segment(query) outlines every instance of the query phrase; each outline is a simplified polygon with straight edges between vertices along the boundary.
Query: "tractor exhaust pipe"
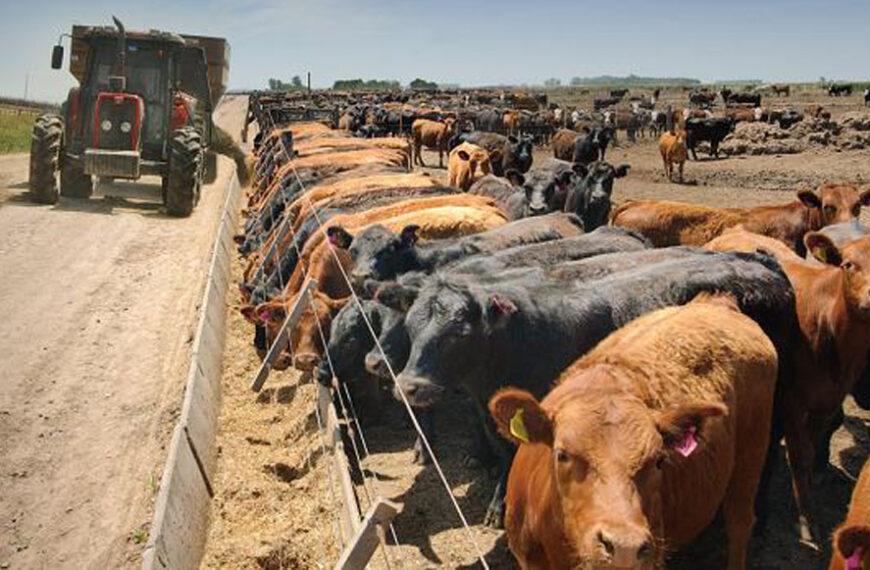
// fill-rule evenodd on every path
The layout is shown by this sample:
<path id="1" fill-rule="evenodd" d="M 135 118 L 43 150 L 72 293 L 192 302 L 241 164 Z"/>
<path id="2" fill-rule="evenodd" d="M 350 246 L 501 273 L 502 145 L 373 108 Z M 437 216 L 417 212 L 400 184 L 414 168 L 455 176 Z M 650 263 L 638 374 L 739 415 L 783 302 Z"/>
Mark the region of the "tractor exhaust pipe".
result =
<path id="1" fill-rule="evenodd" d="M 126 57 L 126 36 L 125 29 L 122 23 L 117 17 L 113 16 L 113 21 L 118 30 L 118 51 L 114 75 L 109 77 L 110 88 L 114 91 L 119 92 L 125 91 L 126 87 L 125 63 Z"/>

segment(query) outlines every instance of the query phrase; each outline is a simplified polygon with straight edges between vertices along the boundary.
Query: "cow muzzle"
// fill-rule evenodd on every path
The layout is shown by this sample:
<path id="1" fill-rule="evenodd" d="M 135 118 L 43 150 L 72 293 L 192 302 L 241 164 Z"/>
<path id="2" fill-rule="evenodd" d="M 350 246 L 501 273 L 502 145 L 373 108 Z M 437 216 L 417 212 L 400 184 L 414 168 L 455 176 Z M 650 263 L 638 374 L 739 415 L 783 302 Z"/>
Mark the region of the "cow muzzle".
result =
<path id="1" fill-rule="evenodd" d="M 404 393 L 406 399 L 412 407 L 425 408 L 435 405 L 442 397 L 444 392 L 444 388 L 422 377 L 407 375 L 403 373 L 398 376 L 396 385 L 393 391 L 394 397 L 401 402 L 402 398 L 400 392 Z"/>

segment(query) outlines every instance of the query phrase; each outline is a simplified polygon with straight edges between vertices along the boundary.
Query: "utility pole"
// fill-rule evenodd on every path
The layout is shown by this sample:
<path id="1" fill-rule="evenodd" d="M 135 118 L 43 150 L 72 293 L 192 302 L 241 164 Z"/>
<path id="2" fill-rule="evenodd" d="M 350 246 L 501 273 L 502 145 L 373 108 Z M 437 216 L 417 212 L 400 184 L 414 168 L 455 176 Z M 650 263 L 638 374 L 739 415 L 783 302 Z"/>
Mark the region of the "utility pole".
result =
<path id="1" fill-rule="evenodd" d="M 29 74 L 26 74 L 25 77 L 24 98 L 26 102 L 28 98 L 29 80 Z"/>
<path id="2" fill-rule="evenodd" d="M 311 75 L 310 71 L 308 72 L 307 73 L 307 88 L 309 96 L 310 96 L 311 92 Z"/>

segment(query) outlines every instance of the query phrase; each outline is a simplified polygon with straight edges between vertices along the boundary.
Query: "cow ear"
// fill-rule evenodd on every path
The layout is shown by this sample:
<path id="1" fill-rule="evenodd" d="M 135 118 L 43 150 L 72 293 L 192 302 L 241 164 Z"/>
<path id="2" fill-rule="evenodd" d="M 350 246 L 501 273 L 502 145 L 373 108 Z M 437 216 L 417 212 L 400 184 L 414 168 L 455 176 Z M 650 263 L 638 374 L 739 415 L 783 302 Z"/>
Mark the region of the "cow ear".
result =
<path id="1" fill-rule="evenodd" d="M 261 323 L 265 323 L 272 321 L 282 322 L 286 314 L 284 307 L 277 303 L 270 303 L 262 303 L 256 307 L 255 312 L 256 317 Z"/>
<path id="2" fill-rule="evenodd" d="M 552 446 L 553 436 L 552 422 L 538 402 L 530 393 L 512 388 L 505 388 L 496 393 L 490 400 L 489 405 L 490 413 L 497 424 L 498 430 L 505 438 L 517 444 L 530 443 L 538 443 Z"/>
<path id="3" fill-rule="evenodd" d="M 344 249 L 349 248 L 353 240 L 353 236 L 340 226 L 332 226 L 327 229 L 327 236 L 329 243 L 336 247 Z"/>
<path id="4" fill-rule="evenodd" d="M 514 169 L 510 169 L 505 172 L 505 177 L 512 185 L 517 186 L 522 186 L 525 181 L 523 174 L 518 171 Z"/>
<path id="5" fill-rule="evenodd" d="M 834 547 L 846 561 L 845 569 L 849 570 L 862 568 L 862 561 L 866 558 L 870 558 L 870 526 L 862 525 L 851 525 L 840 528 L 836 533 L 834 537 Z"/>
<path id="6" fill-rule="evenodd" d="M 870 206 L 870 188 L 866 188 L 859 196 L 859 203 L 863 206 Z"/>
<path id="7" fill-rule="evenodd" d="M 468 152 L 464 150 L 459 150 L 457 154 L 460 159 L 464 161 L 468 161 L 470 158 L 470 156 Z"/>
<path id="8" fill-rule="evenodd" d="M 808 208 L 815 208 L 820 209 L 822 205 L 821 200 L 817 194 L 813 190 L 803 189 L 797 192 L 797 196 L 800 201 Z"/>
<path id="9" fill-rule="evenodd" d="M 512 135 L 509 135 L 508 138 L 509 142 L 511 142 L 512 144 L 516 144 L 520 141 L 519 140 L 516 136 Z"/>
<path id="10" fill-rule="evenodd" d="M 826 264 L 839 267 L 842 262 L 842 257 L 838 248 L 826 235 L 818 232 L 809 232 L 804 237 L 804 243 L 808 251 L 819 261 Z"/>
<path id="11" fill-rule="evenodd" d="M 382 284 L 377 290 L 374 295 L 374 300 L 392 309 L 402 312 L 407 312 L 416 299 L 418 292 L 418 288 L 393 282 Z"/>
<path id="12" fill-rule="evenodd" d="M 615 168 L 615 175 L 618 179 L 626 176 L 631 165 L 625 164 L 621 164 Z"/>
<path id="13" fill-rule="evenodd" d="M 502 153 L 498 150 L 494 150 L 488 154 L 491 163 L 492 162 L 498 162 L 500 161 L 502 157 Z"/>
<path id="14" fill-rule="evenodd" d="M 572 169 L 579 177 L 584 178 L 588 175 L 588 167 L 581 163 L 575 163 L 572 165 Z"/>
<path id="15" fill-rule="evenodd" d="M 404 227 L 401 232 L 399 242 L 402 247 L 411 247 L 416 244 L 419 238 L 417 233 L 420 229 L 419 225 L 412 224 Z"/>
<path id="16" fill-rule="evenodd" d="M 506 297 L 498 294 L 493 294 L 488 301 L 486 309 L 487 322 L 491 329 L 498 329 L 506 325 L 510 316 L 517 312 L 518 309 L 514 303 Z"/>
<path id="17" fill-rule="evenodd" d="M 723 405 L 704 402 L 698 402 L 678 406 L 660 413 L 656 421 L 657 427 L 667 448 L 673 450 L 686 457 L 692 454 L 698 446 L 699 438 L 703 432 L 705 424 L 710 418 L 725 415 L 726 409 Z"/>

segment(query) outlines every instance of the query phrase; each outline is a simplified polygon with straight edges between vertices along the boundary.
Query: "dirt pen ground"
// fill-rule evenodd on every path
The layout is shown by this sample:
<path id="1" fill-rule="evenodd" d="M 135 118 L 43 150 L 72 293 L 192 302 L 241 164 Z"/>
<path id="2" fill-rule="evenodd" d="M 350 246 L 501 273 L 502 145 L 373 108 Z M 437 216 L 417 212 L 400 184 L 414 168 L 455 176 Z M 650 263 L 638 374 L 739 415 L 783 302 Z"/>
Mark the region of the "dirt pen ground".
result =
<path id="1" fill-rule="evenodd" d="M 294 372 L 273 373 L 259 397 L 247 389 L 259 363 L 251 345 L 252 329 L 237 313 L 237 299 L 230 299 L 222 416 L 219 436 L 220 458 L 211 532 L 204 568 L 314 568 L 330 566 L 337 556 L 334 496 L 328 484 L 329 460 L 323 456 L 314 413 L 314 387 Z M 870 181 L 870 151 L 817 150 L 800 154 L 692 161 L 686 164 L 687 185 L 666 182 L 655 142 L 646 139 L 630 145 L 621 137 L 621 145 L 608 151 L 608 161 L 631 164 L 630 174 L 615 185 L 614 202 L 634 197 L 687 201 L 717 206 L 744 207 L 792 201 L 795 187 L 831 180 Z M 412 465 L 413 429 L 405 414 L 384 385 L 381 413 L 357 409 L 370 454 L 363 461 L 363 471 L 378 478 L 376 493 L 399 503 L 402 510 L 393 522 L 399 545 L 387 549 L 392 568 L 479 567 L 475 554 L 434 470 Z M 495 482 L 494 473 L 466 466 L 465 458 L 470 446 L 474 412 L 458 393 L 437 415 L 434 448 L 461 507 L 472 526 L 472 534 L 492 568 L 510 568 L 514 565 L 502 534 L 480 525 Z M 845 424 L 835 435 L 830 459 L 835 468 L 815 487 L 821 525 L 827 534 L 843 517 L 857 473 L 870 452 L 870 414 L 859 410 L 849 399 Z M 771 515 L 766 534 L 754 537 L 751 549 L 750 568 L 770 570 L 782 568 L 826 569 L 829 552 L 818 553 L 799 544 L 791 529 L 790 484 L 784 461 L 779 461 L 770 493 L 763 501 Z M 718 519 L 691 547 L 670 557 L 669 569 L 724 568 L 725 560 L 723 523 Z M 838 100 L 833 114 L 859 109 L 858 100 Z M 362 511 L 369 506 L 357 472 Z M 548 148 L 536 150 L 536 161 L 552 156 Z M 381 553 L 377 553 L 371 567 L 386 567 Z M 811 100 L 803 93 L 788 101 L 803 104 Z M 437 154 L 425 153 L 426 164 L 437 164 Z M 425 170 L 446 179 L 446 171 L 435 168 Z M 861 218 L 870 224 L 870 209 Z"/>

